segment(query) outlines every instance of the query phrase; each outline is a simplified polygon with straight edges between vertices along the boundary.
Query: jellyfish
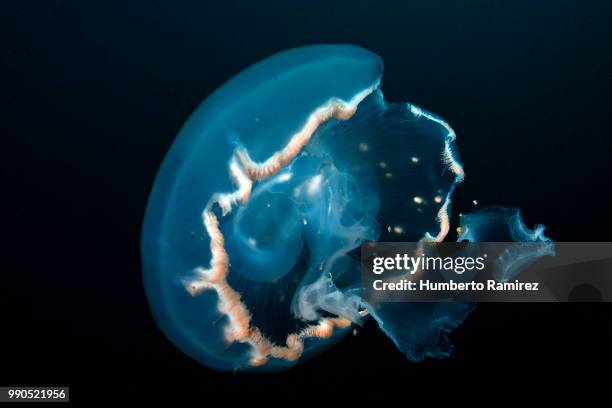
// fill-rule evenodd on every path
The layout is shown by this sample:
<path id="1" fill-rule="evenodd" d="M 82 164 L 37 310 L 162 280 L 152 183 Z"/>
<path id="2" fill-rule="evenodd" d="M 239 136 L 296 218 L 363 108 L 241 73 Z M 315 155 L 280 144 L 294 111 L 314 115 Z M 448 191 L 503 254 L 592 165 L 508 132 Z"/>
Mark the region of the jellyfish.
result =
<path id="1" fill-rule="evenodd" d="M 453 192 L 464 176 L 452 128 L 441 118 L 411 103 L 388 103 L 380 90 L 384 64 L 378 55 L 353 45 L 318 45 L 292 49 L 264 59 L 225 83 L 201 104 L 184 125 L 160 167 L 149 198 L 142 233 L 141 247 L 146 295 L 157 325 L 178 348 L 204 365 L 217 370 L 277 371 L 286 369 L 327 349 L 370 316 L 410 360 L 445 356 L 452 350 L 447 334 L 463 322 L 473 306 L 465 303 L 416 303 L 368 305 L 360 296 L 359 246 L 368 241 L 443 241 L 450 230 L 450 205 Z"/>

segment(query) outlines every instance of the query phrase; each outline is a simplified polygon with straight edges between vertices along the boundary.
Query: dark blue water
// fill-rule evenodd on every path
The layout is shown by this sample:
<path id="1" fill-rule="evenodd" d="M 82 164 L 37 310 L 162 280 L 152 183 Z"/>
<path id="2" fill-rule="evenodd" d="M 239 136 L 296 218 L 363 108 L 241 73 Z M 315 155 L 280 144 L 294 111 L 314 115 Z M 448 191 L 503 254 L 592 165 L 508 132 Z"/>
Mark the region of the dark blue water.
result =
<path id="1" fill-rule="evenodd" d="M 71 384 L 75 399 L 92 401 L 96 382 L 117 385 L 122 395 L 131 395 L 128 385 L 149 398 L 150 383 L 165 396 L 202 397 L 201 392 L 235 393 L 238 388 L 259 395 L 263 385 L 281 388 L 273 399 L 267 390 L 263 399 L 293 401 L 295 393 L 347 389 L 348 398 L 360 398 L 399 383 L 425 390 L 443 383 L 468 384 L 467 369 L 490 373 L 491 385 L 510 382 L 509 371 L 533 366 L 522 382 L 544 377 L 562 380 L 609 367 L 610 308 L 587 305 L 512 306 L 496 305 L 482 307 L 454 335 L 456 350 L 453 359 L 416 365 L 407 363 L 385 338 L 367 327 L 335 350 L 279 377 L 254 378 L 213 375 L 177 351 L 153 325 L 143 294 L 138 250 L 140 229 L 146 200 L 160 162 L 185 119 L 202 100 L 219 85 L 252 63 L 283 49 L 313 43 L 354 43 L 380 54 L 386 63 L 383 90 L 390 101 L 409 101 L 443 116 L 454 128 L 467 179 L 455 195 L 455 211 L 468 211 L 476 198 L 480 204 L 520 205 L 528 223 L 544 222 L 554 241 L 610 241 L 611 231 L 608 191 L 612 153 L 609 128 L 612 63 L 612 7 L 606 2 L 554 1 L 342 2 L 274 2 L 48 1 L 18 1 L 3 5 L 0 50 L 2 105 L 4 235 L 9 244 L 0 292 L 0 315 L 9 329 L 2 339 L 0 384 Z"/>

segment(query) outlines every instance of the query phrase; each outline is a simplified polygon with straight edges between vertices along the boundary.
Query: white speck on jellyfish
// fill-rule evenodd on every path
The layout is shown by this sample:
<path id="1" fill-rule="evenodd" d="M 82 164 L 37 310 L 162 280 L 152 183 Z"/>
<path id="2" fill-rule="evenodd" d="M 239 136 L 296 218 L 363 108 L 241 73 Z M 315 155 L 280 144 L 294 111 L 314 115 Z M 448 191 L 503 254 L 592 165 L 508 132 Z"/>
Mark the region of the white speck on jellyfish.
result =
<path id="1" fill-rule="evenodd" d="M 384 169 L 388 166 L 387 165 L 386 162 L 382 161 L 379 164 L 380 167 Z"/>
<path id="2" fill-rule="evenodd" d="M 362 152 L 366 152 L 370 149 L 369 148 L 368 144 L 361 142 L 358 146 L 360 151 Z"/>
<path id="3" fill-rule="evenodd" d="M 308 182 L 307 187 L 307 192 L 310 196 L 318 192 L 321 184 L 322 179 L 322 175 L 318 174 L 310 179 Z"/>
<path id="4" fill-rule="evenodd" d="M 269 203 L 266 204 L 267 208 L 271 208 L 271 204 Z"/>
<path id="5" fill-rule="evenodd" d="M 257 241 L 253 238 L 251 236 L 248 240 L 249 245 L 252 245 L 250 246 L 255 247 L 257 245 Z"/>
<path id="6" fill-rule="evenodd" d="M 422 198 L 418 196 L 414 196 L 413 199 L 414 203 L 419 204 L 421 204 L 425 201 Z"/>
<path id="7" fill-rule="evenodd" d="M 387 229 L 387 230 L 390 234 L 392 228 L 390 227 L 392 226 L 388 226 Z"/>
<path id="8" fill-rule="evenodd" d="M 292 173 L 288 172 L 286 173 L 284 173 L 278 176 L 278 181 L 281 182 L 285 182 L 290 180 L 292 176 Z"/>
<path id="9" fill-rule="evenodd" d="M 437 203 L 441 203 L 442 201 L 442 197 L 438 195 L 439 196 L 435 196 L 434 199 L 434 201 Z"/>
<path id="10" fill-rule="evenodd" d="M 385 177 L 389 179 L 393 177 L 393 174 L 389 172 L 388 171 L 385 175 Z"/>
<path id="11" fill-rule="evenodd" d="M 395 226 L 394 228 L 393 226 L 393 231 L 397 234 L 402 234 L 404 231 L 402 227 L 400 226 Z"/>
<path id="12" fill-rule="evenodd" d="M 307 223 L 308 223 L 306 219 L 303 219 L 303 225 L 307 225 Z"/>
<path id="13" fill-rule="evenodd" d="M 478 205 L 478 201 L 477 200 L 473 200 L 473 205 Z"/>
<path id="14" fill-rule="evenodd" d="M 419 158 L 417 156 L 413 156 L 412 155 L 411 160 L 413 163 L 417 163 L 419 162 Z"/>
<path id="15" fill-rule="evenodd" d="M 410 105 L 410 110 L 416 117 L 421 116 L 422 112 L 420 108 L 414 105 Z"/>

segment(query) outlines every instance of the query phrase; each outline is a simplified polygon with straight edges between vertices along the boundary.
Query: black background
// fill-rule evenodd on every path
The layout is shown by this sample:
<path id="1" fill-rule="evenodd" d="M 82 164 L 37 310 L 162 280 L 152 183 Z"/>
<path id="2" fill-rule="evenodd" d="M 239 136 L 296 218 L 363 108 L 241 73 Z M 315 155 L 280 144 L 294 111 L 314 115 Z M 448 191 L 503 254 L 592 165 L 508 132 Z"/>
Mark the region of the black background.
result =
<path id="1" fill-rule="evenodd" d="M 431 404 L 445 398 L 483 398 L 484 390 L 499 391 L 490 403 L 513 396 L 524 400 L 530 394 L 546 399 L 573 394 L 586 398 L 606 390 L 597 380 L 605 380 L 612 361 L 612 308 L 607 304 L 481 304 L 452 337 L 456 346 L 451 359 L 411 364 L 371 322 L 329 351 L 285 373 L 270 375 L 220 374 L 204 368 L 173 347 L 156 327 L 148 310 L 141 281 L 139 235 L 147 197 L 159 165 L 182 123 L 210 92 L 247 66 L 279 50 L 311 43 L 355 43 L 382 55 L 386 65 L 383 88 L 388 101 L 410 101 L 442 116 L 454 127 L 467 178 L 454 198 L 454 211 L 469 211 L 473 202 L 521 206 L 528 224 L 543 223 L 556 241 L 611 241 L 608 191 L 612 144 L 610 140 L 610 81 L 612 77 L 611 3 L 582 1 L 502 1 L 394 2 L 355 0 L 349 2 L 63 1 L 22 1 L 3 3 L 0 28 L 2 170 L 3 262 L 0 284 L 0 385 L 71 385 L 73 401 L 92 404 L 117 398 L 152 401 L 175 398 L 203 405 L 221 397 L 221 402 L 256 401 L 262 404 L 337 401 L 397 400 L 407 405 L 424 398 Z"/>

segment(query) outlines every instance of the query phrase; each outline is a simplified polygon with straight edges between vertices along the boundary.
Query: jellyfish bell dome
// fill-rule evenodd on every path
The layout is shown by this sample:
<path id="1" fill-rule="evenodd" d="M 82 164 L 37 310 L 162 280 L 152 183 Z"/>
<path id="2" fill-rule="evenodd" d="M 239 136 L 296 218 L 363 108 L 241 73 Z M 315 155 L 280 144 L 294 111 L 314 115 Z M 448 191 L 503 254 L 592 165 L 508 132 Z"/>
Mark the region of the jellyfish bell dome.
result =
<path id="1" fill-rule="evenodd" d="M 283 370 L 314 355 L 335 342 L 370 315 L 410 359 L 448 354 L 449 346 L 438 340 L 463 321 L 470 308 L 464 304 L 409 304 L 375 309 L 360 299 L 358 247 L 366 241 L 393 241 L 442 240 L 449 229 L 448 215 L 453 188 L 463 179 L 463 170 L 456 151 L 454 131 L 439 117 L 411 104 L 391 104 L 385 101 L 380 86 L 384 66 L 378 55 L 353 45 L 318 45 L 293 49 L 271 56 L 238 74 L 205 99 L 184 125 L 160 167 L 148 201 L 141 241 L 144 284 L 154 319 L 166 336 L 181 350 L 211 368 L 221 370 Z"/>

